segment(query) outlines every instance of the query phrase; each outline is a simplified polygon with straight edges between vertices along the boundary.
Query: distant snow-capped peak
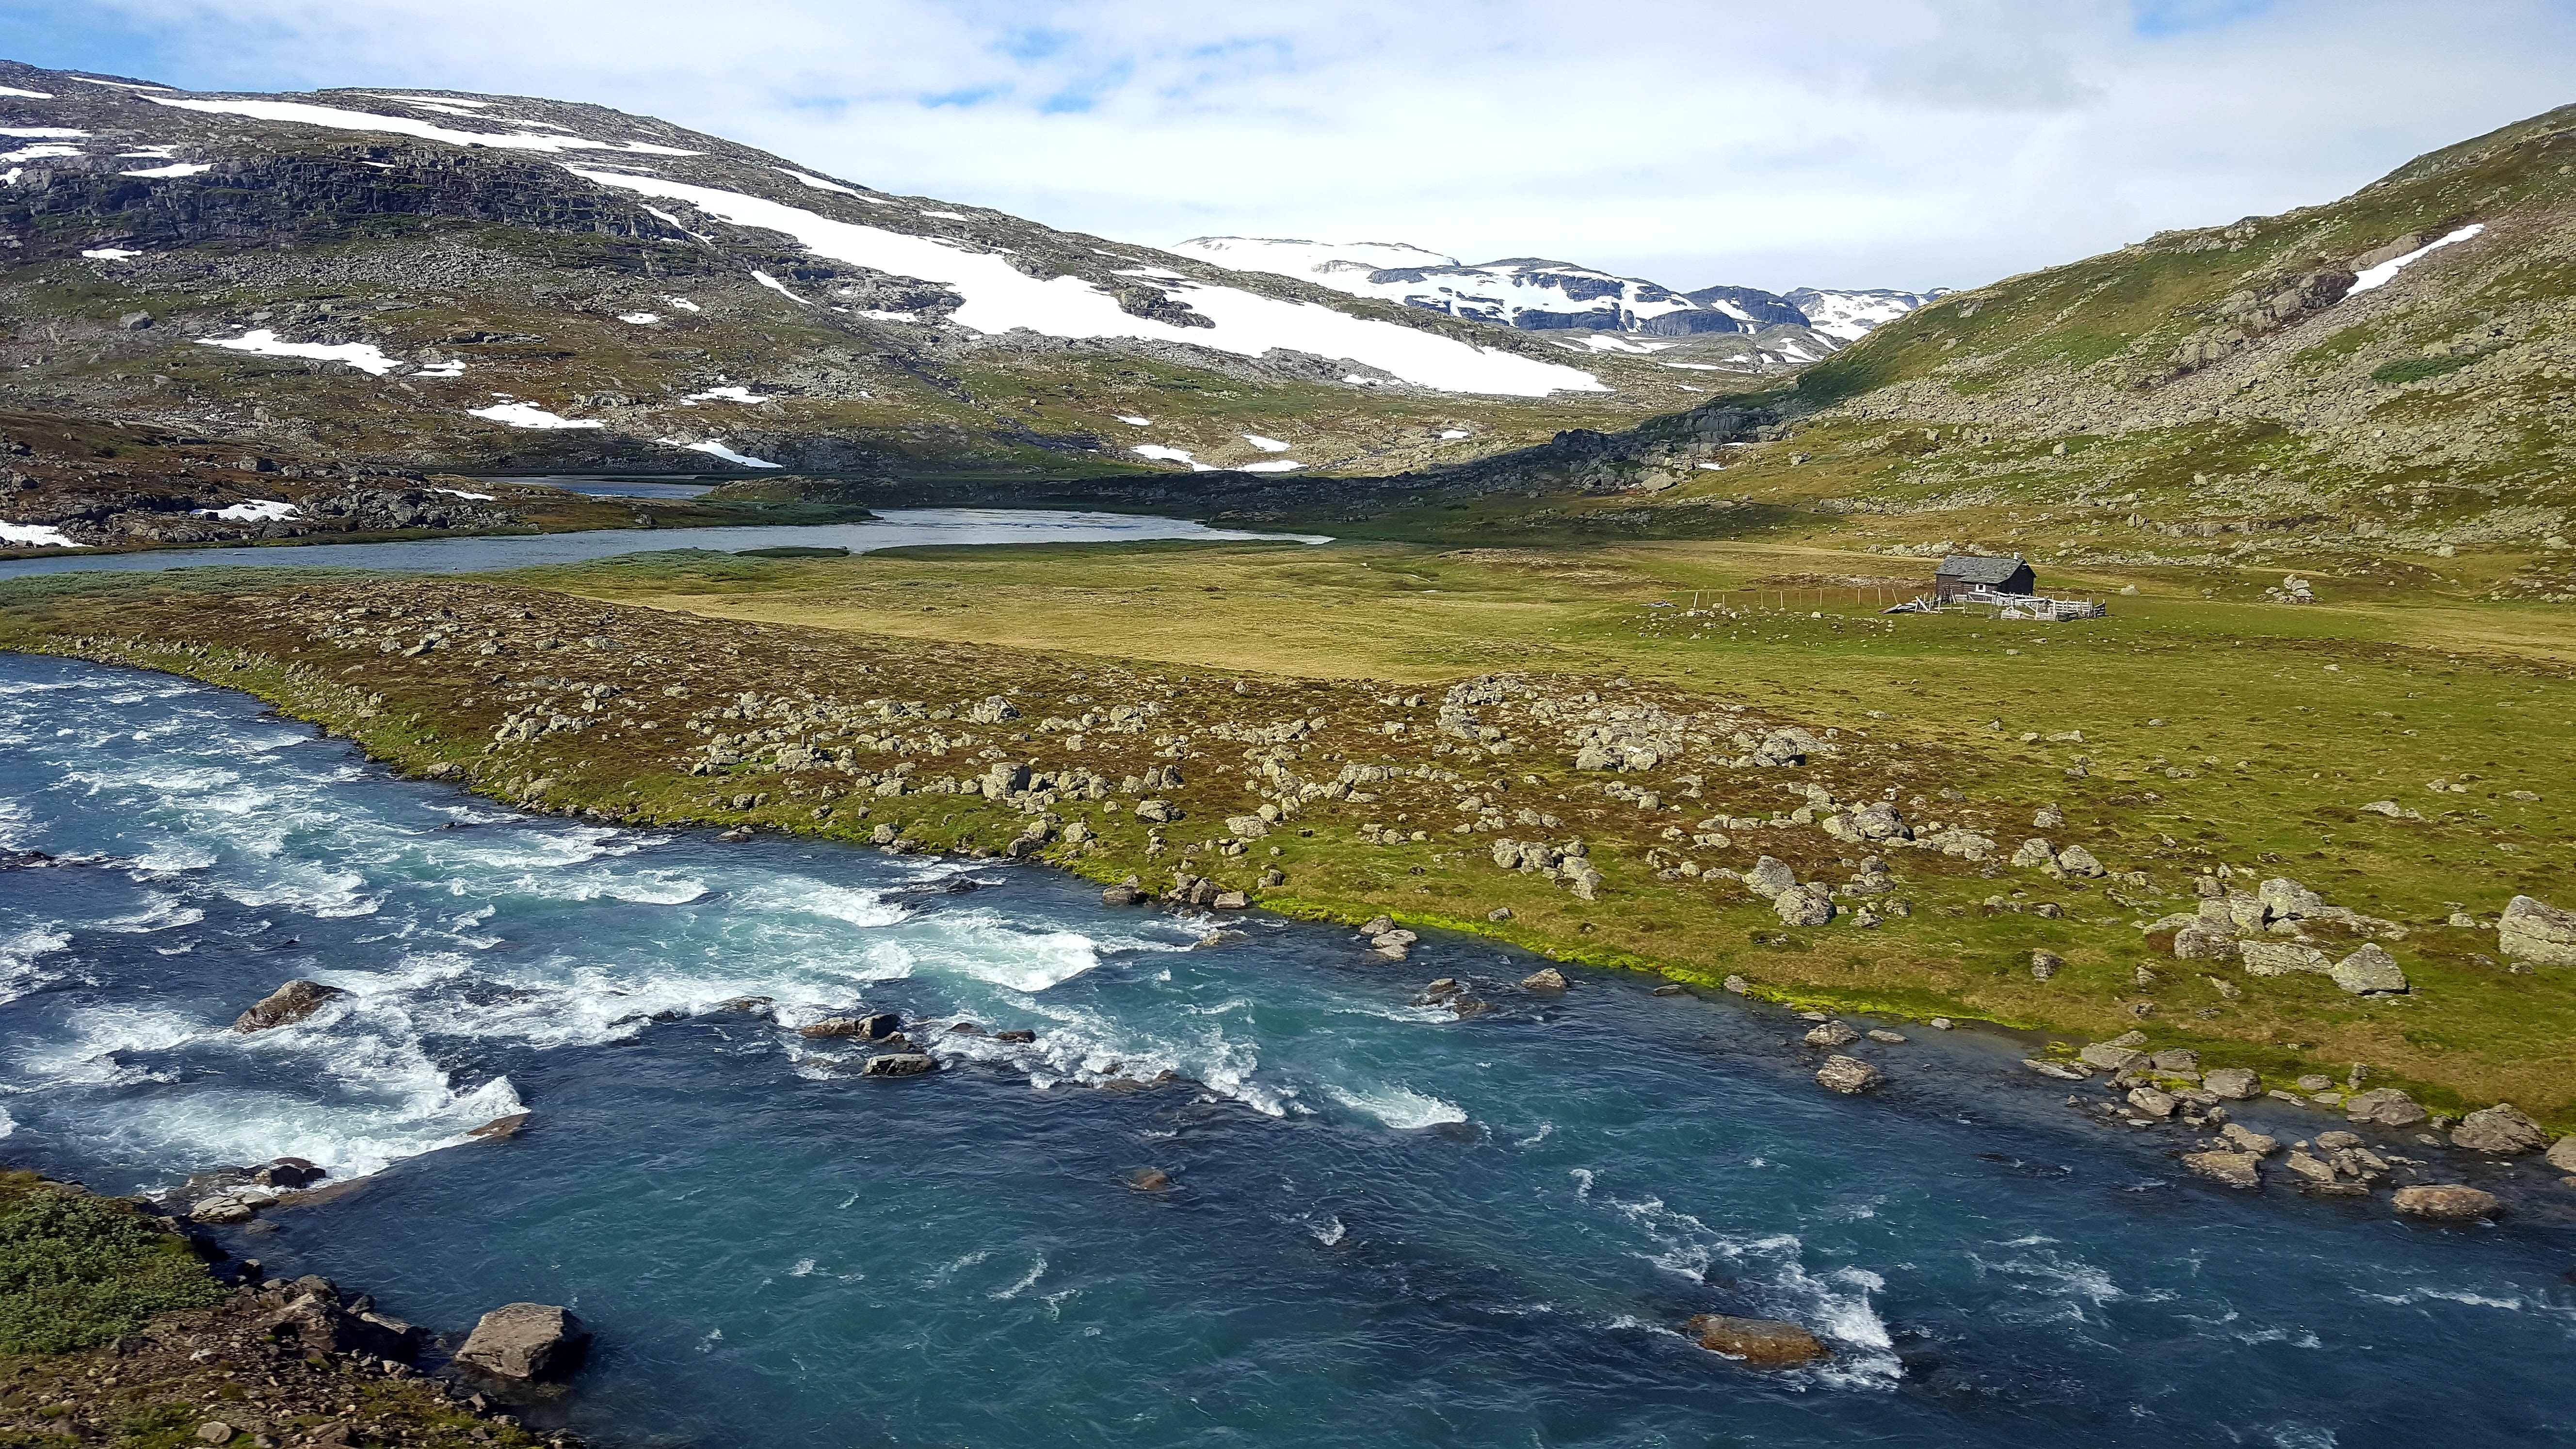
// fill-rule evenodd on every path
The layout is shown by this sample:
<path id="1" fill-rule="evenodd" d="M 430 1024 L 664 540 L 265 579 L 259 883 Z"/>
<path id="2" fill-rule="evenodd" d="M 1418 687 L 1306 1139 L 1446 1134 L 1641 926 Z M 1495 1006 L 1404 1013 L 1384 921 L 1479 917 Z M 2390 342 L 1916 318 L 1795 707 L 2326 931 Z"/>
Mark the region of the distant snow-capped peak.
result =
<path id="1" fill-rule="evenodd" d="M 1757 333 L 1776 325 L 1812 329 L 1823 348 L 1838 347 L 1944 293 L 1803 288 L 1783 296 L 1748 287 L 1716 286 L 1684 294 L 1646 279 L 1620 276 L 1562 261 L 1523 257 L 1472 264 L 1409 243 L 1336 243 L 1291 239 L 1208 236 L 1182 241 L 1168 250 L 1232 269 L 1284 275 L 1344 292 L 1523 330 L 1591 330 L 1678 336 L 1702 333 Z"/>

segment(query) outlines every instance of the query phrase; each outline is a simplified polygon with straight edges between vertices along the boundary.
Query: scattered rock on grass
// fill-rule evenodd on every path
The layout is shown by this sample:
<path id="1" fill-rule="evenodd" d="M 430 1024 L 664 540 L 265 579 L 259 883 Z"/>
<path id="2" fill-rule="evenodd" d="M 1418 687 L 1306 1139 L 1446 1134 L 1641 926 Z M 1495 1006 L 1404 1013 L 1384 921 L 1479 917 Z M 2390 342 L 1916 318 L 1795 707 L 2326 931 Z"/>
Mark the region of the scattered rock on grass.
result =
<path id="1" fill-rule="evenodd" d="M 2503 911 L 2497 926 L 2499 952 L 2511 959 L 2542 966 L 2576 966 L 2576 912 L 2555 908 L 2529 896 L 2516 895 Z"/>

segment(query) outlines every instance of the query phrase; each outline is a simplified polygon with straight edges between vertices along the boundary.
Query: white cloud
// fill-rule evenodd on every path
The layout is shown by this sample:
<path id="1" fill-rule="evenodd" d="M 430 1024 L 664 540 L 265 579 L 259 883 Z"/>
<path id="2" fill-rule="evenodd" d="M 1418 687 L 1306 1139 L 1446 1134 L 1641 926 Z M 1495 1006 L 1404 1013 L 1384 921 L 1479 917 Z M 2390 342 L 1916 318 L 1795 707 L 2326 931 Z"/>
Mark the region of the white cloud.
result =
<path id="1" fill-rule="evenodd" d="M 1192 8 L 1145 0 L 1007 0 L 967 7 L 922 0 L 741 0 L 718 11 L 678 0 L 536 6 L 498 0 L 98 0 L 103 36 L 157 31 L 169 63 L 103 53 L 86 64 L 197 88 L 360 84 L 525 93 L 597 101 L 765 147 L 802 166 L 890 191 L 993 207 L 1059 226 L 1152 244 L 1208 233 L 1400 240 L 1471 258 L 1543 254 L 1683 286 L 1958 286 L 2112 247 L 2163 227 L 2211 223 L 2333 197 L 2417 154 L 2562 103 L 2576 14 L 2544 0 L 1833 0 L 1787 8 L 1639 0 L 1569 10 L 1546 0 L 1257 0 Z"/>

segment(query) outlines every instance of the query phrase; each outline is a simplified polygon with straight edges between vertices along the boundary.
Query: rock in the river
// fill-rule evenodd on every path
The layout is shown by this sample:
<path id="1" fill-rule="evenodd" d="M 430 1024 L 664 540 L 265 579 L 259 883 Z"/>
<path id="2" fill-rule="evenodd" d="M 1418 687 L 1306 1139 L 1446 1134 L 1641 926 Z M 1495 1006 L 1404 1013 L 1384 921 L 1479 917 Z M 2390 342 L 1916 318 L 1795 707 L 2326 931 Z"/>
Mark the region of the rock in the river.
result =
<path id="1" fill-rule="evenodd" d="M 2450 1141 L 2455 1147 L 2497 1155 L 2514 1155 L 2539 1151 L 2549 1143 L 2547 1137 L 2530 1117 L 2508 1103 L 2500 1103 L 2485 1109 L 2467 1114 L 2451 1132 Z"/>
<path id="2" fill-rule="evenodd" d="M 2148 1116 L 2161 1119 L 2172 1116 L 2179 1104 L 2174 1096 L 2153 1087 L 2140 1086 L 2127 1093 L 2127 1101 L 2133 1109 Z"/>
<path id="3" fill-rule="evenodd" d="M 1131 877 L 1126 881 L 1103 890 L 1101 897 L 1103 904 L 1111 906 L 1134 906 L 1149 899 L 1149 893 L 1144 890 L 1137 878 Z"/>
<path id="4" fill-rule="evenodd" d="M 1870 1091 L 1884 1084 L 1886 1077 L 1875 1065 L 1863 1060 L 1843 1055 L 1828 1056 L 1815 1075 L 1818 1083 L 1840 1094 L 1853 1095 Z"/>
<path id="5" fill-rule="evenodd" d="M 1794 1366 L 1830 1357 L 1830 1350 L 1816 1335 L 1794 1323 L 1704 1313 L 1687 1320 L 1683 1331 L 1706 1349 L 1758 1367 Z"/>
<path id="6" fill-rule="evenodd" d="M 303 979 L 289 981 L 242 1013 L 232 1027 L 236 1032 L 251 1033 L 291 1024 L 309 1018 L 329 1002 L 348 994 L 342 989 Z"/>
<path id="7" fill-rule="evenodd" d="M 2393 1088 L 2377 1088 L 2353 1094 L 2343 1103 L 2349 1121 L 2391 1128 L 2409 1127 L 2425 1121 L 2429 1114 L 2404 1091 Z"/>
<path id="8" fill-rule="evenodd" d="M 2030 1058 L 2023 1061 L 2025 1067 L 2040 1074 L 2061 1080 L 2074 1081 L 2088 1080 L 2091 1073 L 2079 1067 L 2038 1058 Z"/>
<path id="9" fill-rule="evenodd" d="M 2227 1100 L 2249 1100 L 2260 1091 L 2260 1076 L 2250 1068 L 2216 1068 L 2203 1075 L 2203 1086 Z"/>
<path id="10" fill-rule="evenodd" d="M 2376 943 L 2367 943 L 2331 967 L 2330 975 L 2337 985 L 2346 992 L 2358 995 L 2402 994 L 2409 991 L 2409 984 L 2399 965 L 2387 951 Z"/>
<path id="11" fill-rule="evenodd" d="M 562 1378 L 576 1366 L 591 1336 L 575 1315 L 560 1306 L 521 1302 L 505 1305 L 483 1315 L 465 1344 L 455 1355 L 456 1360 L 500 1377 L 524 1381 Z"/>
<path id="12" fill-rule="evenodd" d="M 1525 977 L 1520 983 L 1523 989 L 1537 991 L 1562 991 L 1568 989 L 1569 983 L 1561 971 L 1553 967 L 1546 967 Z"/>
<path id="13" fill-rule="evenodd" d="M 2471 1221 L 2492 1215 L 2499 1207 L 2499 1200 L 2491 1193 L 2463 1184 L 2400 1187 L 2393 1195 L 2392 1206 L 2399 1213 L 2441 1221 Z"/>
<path id="14" fill-rule="evenodd" d="M 2576 912 L 2555 908 L 2529 896 L 2516 895 L 2500 916 L 2497 929 L 2499 952 L 2511 959 L 2542 966 L 2576 966 Z"/>
<path id="15" fill-rule="evenodd" d="M 2239 1123 L 2230 1122 L 2221 1127 L 2221 1135 L 2241 1152 L 2258 1158 L 2265 1157 L 2278 1150 L 2279 1144 L 2276 1138 L 2251 1130 Z"/>
<path id="16" fill-rule="evenodd" d="M 869 1057 L 862 1067 L 861 1075 L 873 1077 L 900 1077 L 929 1073 L 936 1069 L 936 1061 L 925 1053 L 884 1053 Z"/>
<path id="17" fill-rule="evenodd" d="M 1860 1039 L 1862 1032 L 1839 1020 L 1832 1020 L 1816 1026 L 1806 1033 L 1804 1039 L 1807 1045 L 1832 1050 L 1837 1050 Z"/>
<path id="18" fill-rule="evenodd" d="M 2254 1189 L 2260 1187 L 2259 1156 L 2248 1152 L 2204 1151 L 2185 1155 L 2181 1160 L 2192 1171 L 2238 1189 Z"/>

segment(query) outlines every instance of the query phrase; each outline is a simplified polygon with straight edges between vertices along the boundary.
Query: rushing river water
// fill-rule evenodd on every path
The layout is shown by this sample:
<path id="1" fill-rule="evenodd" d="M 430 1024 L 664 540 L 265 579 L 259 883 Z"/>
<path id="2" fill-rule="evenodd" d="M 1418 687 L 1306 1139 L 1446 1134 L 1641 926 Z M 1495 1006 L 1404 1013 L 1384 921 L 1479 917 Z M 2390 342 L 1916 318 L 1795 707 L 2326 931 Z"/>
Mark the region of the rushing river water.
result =
<path id="1" fill-rule="evenodd" d="M 372 543 L 303 542 L 256 547 L 158 550 L 124 553 L 67 552 L 0 562 L 0 578 L 85 571 L 152 571 L 204 567 L 324 567 L 444 573 L 473 573 L 572 563 L 670 549 L 728 551 L 785 546 L 835 546 L 857 553 L 913 546 L 1168 541 L 1265 541 L 1314 544 L 1330 541 L 1322 536 L 1247 532 L 1165 517 L 1047 509 L 922 508 L 881 510 L 877 521 L 849 524 L 605 530 L 546 534 L 455 537 Z"/>
<path id="2" fill-rule="evenodd" d="M 321 1272 L 451 1336 L 505 1300 L 567 1302 L 600 1333 L 592 1362 L 554 1413 L 617 1444 L 787 1446 L 2034 1445 L 2331 1446 L 2565 1442 L 2576 1430 L 2574 1235 L 2544 1220 L 2468 1229 L 2407 1226 L 2373 1205 L 2236 1195 L 2183 1177 L 2166 1136 L 2091 1127 L 2014 1064 L 2022 1044 L 1965 1031 L 1877 1049 L 1893 1085 L 1862 1101 L 1821 1092 L 1787 1014 L 1730 999 L 1654 998 L 1639 977 L 1582 971 L 1562 997 L 1512 989 L 1538 962 L 1487 942 L 1433 936 L 1396 966 L 1329 926 L 1243 919 L 1246 940 L 1193 950 L 1209 923 L 1099 906 L 1092 888 L 1046 869 L 909 858 L 769 836 L 744 844 L 519 816 L 435 786 L 398 780 L 239 695 L 156 676 L 0 654 L 0 845 L 58 858 L 0 876 L 0 1156 L 118 1191 L 167 1186 L 193 1169 L 301 1154 L 365 1185 L 226 1237 L 278 1273 Z M 766 995 L 786 1026 L 858 1007 L 1035 1031 L 1031 1046 L 940 1034 L 944 1072 L 899 1082 L 849 1076 L 835 1052 L 722 1002 Z M 1795 1318 L 1832 1341 L 1829 1368 L 1759 1374 L 1715 1358 L 1670 1330 L 1702 1310 Z M 226 1029 L 241 1007 L 297 975 L 352 993 L 309 1023 L 250 1036 Z M 1498 1009 L 1464 1021 L 1410 1002 L 1434 975 L 1472 977 Z M 515 1141 L 461 1141 L 465 1129 L 525 1106 L 534 1120 Z M 1146 1166 L 1172 1174 L 1168 1192 L 1125 1184 Z"/>

